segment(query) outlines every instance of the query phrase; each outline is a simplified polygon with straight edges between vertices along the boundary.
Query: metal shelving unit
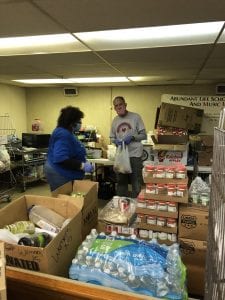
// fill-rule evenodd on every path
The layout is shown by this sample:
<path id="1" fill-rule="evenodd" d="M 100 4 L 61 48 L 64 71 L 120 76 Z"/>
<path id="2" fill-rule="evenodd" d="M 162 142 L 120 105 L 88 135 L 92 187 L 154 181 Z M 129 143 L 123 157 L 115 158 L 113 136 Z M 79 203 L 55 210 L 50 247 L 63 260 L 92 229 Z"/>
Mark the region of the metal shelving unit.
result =
<path id="1" fill-rule="evenodd" d="M 18 175 L 18 181 L 21 183 L 22 187 L 22 191 L 25 192 L 27 184 L 36 181 L 43 179 L 44 179 L 43 166 L 46 160 L 47 153 L 47 149 L 33 149 L 29 150 L 15 150 L 13 155 L 17 156 L 17 160 L 15 161 L 14 162 L 14 168 L 19 170 Z"/>
<path id="2" fill-rule="evenodd" d="M 225 131 L 223 127 L 225 113 L 223 110 L 219 123 L 219 127 L 214 129 L 213 163 L 212 168 L 212 175 L 211 194 L 209 210 L 209 223 L 208 227 L 209 229 L 207 249 L 206 270 L 205 300 L 220 300 L 225 299 Z"/>
<path id="3" fill-rule="evenodd" d="M 9 156 L 8 161 L 7 163 L 3 157 L 6 155 L 1 156 L 5 153 L 6 153 L 8 144 L 9 144 L 8 140 L 10 141 L 11 137 L 15 135 L 16 131 L 15 127 L 11 118 L 8 113 L 0 116 L 0 148 L 1 154 L 0 162 L 4 165 L 5 165 L 5 168 L 1 168 L 0 175 L 0 202 L 10 202 L 11 198 L 11 196 L 10 195 L 16 184 L 16 182 L 15 178 L 11 169 L 10 158 Z"/>

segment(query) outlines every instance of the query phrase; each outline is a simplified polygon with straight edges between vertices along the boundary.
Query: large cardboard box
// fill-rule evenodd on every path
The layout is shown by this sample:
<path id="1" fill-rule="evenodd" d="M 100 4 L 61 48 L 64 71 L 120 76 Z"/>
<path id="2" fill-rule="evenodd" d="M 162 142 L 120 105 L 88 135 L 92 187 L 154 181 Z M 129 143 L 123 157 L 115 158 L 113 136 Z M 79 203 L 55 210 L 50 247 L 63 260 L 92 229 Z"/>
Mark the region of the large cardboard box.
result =
<path id="1" fill-rule="evenodd" d="M 69 223 L 56 235 L 46 247 L 42 248 L 19 245 L 15 244 L 5 243 L 5 247 L 6 263 L 7 265 L 45 273 L 68 277 L 68 271 L 77 249 L 81 242 L 81 211 L 73 202 L 66 199 L 61 199 L 50 197 L 30 195 L 25 195 L 15 200 L 0 210 L 0 228 L 7 224 L 11 224 L 17 221 L 28 220 L 28 209 L 33 205 L 41 205 L 51 209 L 65 217 L 71 219 Z"/>
<path id="2" fill-rule="evenodd" d="M 171 151 L 168 146 L 168 145 L 163 148 L 164 147 L 156 147 L 155 148 L 156 144 L 153 149 L 154 161 L 157 165 L 159 163 L 168 164 L 166 165 L 173 163 L 180 163 L 186 165 L 187 165 L 188 153 L 189 144 L 185 144 L 187 145 L 181 145 L 180 149 L 185 149 L 183 150 L 172 150 L 175 149 L 179 149 L 179 147 L 173 147 L 176 145 L 170 145 L 171 147 Z"/>
<path id="3" fill-rule="evenodd" d="M 193 295 L 200 296 L 204 296 L 205 290 L 205 268 L 202 268 L 198 266 L 192 265 L 188 265 L 186 266 L 187 270 L 187 287 L 188 293 Z"/>
<path id="4" fill-rule="evenodd" d="M 205 151 L 198 152 L 198 165 L 201 166 L 212 166 L 213 158 L 213 147 L 207 147 L 205 150 Z"/>
<path id="5" fill-rule="evenodd" d="M 177 105 L 166 103 L 162 103 L 160 109 L 157 126 L 158 125 L 159 126 L 183 128 L 189 130 L 193 131 L 195 133 L 199 133 L 201 128 L 201 126 L 204 110 L 188 107 Z"/>
<path id="6" fill-rule="evenodd" d="M 213 135 L 204 135 L 201 134 L 197 135 L 192 135 L 189 137 L 191 145 L 192 145 L 193 149 L 198 152 L 198 165 L 201 166 L 210 166 L 212 165 L 213 155 L 213 145 L 214 139 Z"/>
<path id="7" fill-rule="evenodd" d="M 189 294 L 204 296 L 205 276 L 206 253 L 207 246 L 207 242 L 203 241 L 188 239 L 179 238 L 180 247 L 182 260 L 185 265 L 187 269 L 187 286 Z"/>
<path id="8" fill-rule="evenodd" d="M 2 242 L 0 242 L 0 300 L 6 300 L 6 289 L 5 272 L 5 258 L 4 247 L 4 243 Z"/>
<path id="9" fill-rule="evenodd" d="M 152 136 L 152 139 L 155 144 L 186 144 L 188 141 L 188 132 L 187 130 L 182 128 L 168 127 L 158 127 L 155 131 L 155 136 Z"/>
<path id="10" fill-rule="evenodd" d="M 186 205 L 183 204 L 179 206 L 179 221 L 178 230 L 179 238 L 184 238 L 205 241 L 207 240 L 208 230 L 208 208 L 196 206 Z"/>
<path id="11" fill-rule="evenodd" d="M 182 259 L 185 265 L 193 265 L 198 266 L 205 269 L 206 259 L 207 241 L 202 241 L 190 239 L 180 238 L 179 239 L 180 248 Z"/>
<path id="12" fill-rule="evenodd" d="M 82 238 L 85 239 L 86 235 L 89 234 L 90 230 L 97 226 L 98 218 L 98 182 L 91 181 L 87 180 L 78 180 L 73 183 L 71 194 L 73 196 L 68 196 L 66 192 L 70 190 L 70 186 L 64 185 L 60 190 L 60 194 L 58 194 L 58 197 L 72 200 L 75 205 L 81 210 L 82 214 L 82 227 L 81 225 Z M 64 189 L 65 187 L 65 195 L 64 193 Z"/>

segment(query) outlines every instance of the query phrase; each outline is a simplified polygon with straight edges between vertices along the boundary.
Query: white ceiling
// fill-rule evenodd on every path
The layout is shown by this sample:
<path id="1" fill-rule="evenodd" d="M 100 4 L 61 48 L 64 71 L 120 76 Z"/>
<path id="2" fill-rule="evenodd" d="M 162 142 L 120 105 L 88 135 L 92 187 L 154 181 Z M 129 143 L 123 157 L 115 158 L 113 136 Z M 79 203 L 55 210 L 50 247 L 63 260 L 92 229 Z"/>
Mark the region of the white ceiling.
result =
<path id="1" fill-rule="evenodd" d="M 146 76 L 150 78 L 137 84 L 142 85 L 192 84 L 225 83 L 225 44 L 214 44 L 168 47 L 121 50 L 97 51 L 32 55 L 10 56 L 0 56 L 0 82 L 12 84 L 11 80 L 18 79 L 55 78 L 77 77 L 132 76 Z M 136 27 L 143 27 L 194 23 L 214 21 L 225 21 L 225 1 L 221 0 L 32 0 L 0 0 L 0 37 L 13 37 L 18 36 L 81 32 Z M 131 82 L 113 85 L 138 85 Z M 26 85 L 17 83 L 20 87 Z M 88 84 L 92 86 L 101 84 Z"/>

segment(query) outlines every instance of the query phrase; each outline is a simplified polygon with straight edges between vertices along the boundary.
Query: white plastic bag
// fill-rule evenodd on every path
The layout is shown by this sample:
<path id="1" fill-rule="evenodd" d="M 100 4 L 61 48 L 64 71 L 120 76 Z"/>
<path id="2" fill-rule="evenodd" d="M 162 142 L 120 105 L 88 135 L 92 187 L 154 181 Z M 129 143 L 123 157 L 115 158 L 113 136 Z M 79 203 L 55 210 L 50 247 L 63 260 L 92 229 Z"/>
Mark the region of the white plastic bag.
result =
<path id="1" fill-rule="evenodd" d="M 119 145 L 116 152 L 114 164 L 114 168 L 113 166 L 115 172 L 121 173 L 125 174 L 132 173 L 130 162 L 129 154 L 127 146 L 126 146 L 123 141 L 122 145 Z"/>

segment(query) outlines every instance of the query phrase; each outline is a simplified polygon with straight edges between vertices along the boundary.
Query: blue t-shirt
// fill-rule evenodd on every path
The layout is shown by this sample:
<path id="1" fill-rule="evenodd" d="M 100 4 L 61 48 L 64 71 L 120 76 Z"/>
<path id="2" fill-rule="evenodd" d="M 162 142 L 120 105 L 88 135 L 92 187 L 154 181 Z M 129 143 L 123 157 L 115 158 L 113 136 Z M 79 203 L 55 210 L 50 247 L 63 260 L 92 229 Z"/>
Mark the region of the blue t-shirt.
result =
<path id="1" fill-rule="evenodd" d="M 49 144 L 48 155 L 48 159 L 47 157 L 48 162 L 54 169 L 57 172 L 62 176 L 68 179 L 68 180 L 83 179 L 84 175 L 84 171 L 80 170 L 71 170 L 67 169 L 60 165 L 59 163 L 72 158 L 82 162 L 86 162 L 86 152 L 85 148 L 79 140 L 75 137 L 73 133 L 66 129 L 61 127 L 57 127 L 53 132 L 50 139 Z"/>

